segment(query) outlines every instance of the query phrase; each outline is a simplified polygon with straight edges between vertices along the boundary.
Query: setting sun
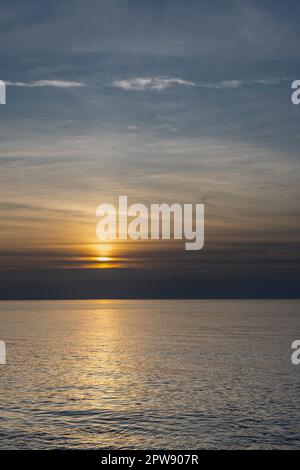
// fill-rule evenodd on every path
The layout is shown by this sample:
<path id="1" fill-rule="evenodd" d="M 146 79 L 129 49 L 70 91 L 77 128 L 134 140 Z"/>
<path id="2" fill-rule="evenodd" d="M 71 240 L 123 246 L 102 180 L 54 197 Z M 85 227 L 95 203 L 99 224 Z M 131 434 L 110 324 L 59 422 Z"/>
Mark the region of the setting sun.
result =
<path id="1" fill-rule="evenodd" d="M 96 261 L 103 262 L 112 261 L 113 258 L 107 257 L 100 257 L 96 259 L 98 260 Z"/>
<path id="2" fill-rule="evenodd" d="M 111 244 L 107 244 L 103 243 L 105 244 L 97 245 L 95 248 L 96 251 L 98 256 L 95 257 L 94 260 L 96 263 L 95 267 L 100 268 L 110 268 L 114 267 L 117 260 L 116 255 L 116 251 L 115 247 Z"/>

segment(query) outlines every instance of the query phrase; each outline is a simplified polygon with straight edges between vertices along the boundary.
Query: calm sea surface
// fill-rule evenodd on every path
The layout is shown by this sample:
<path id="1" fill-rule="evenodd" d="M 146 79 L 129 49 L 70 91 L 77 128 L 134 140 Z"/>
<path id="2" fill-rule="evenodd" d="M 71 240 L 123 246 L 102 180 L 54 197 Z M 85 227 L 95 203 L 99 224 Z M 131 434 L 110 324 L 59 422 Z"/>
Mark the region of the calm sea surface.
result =
<path id="1" fill-rule="evenodd" d="M 173 449 L 230 448 L 300 448 L 300 368 L 291 364 L 291 342 L 300 338 L 300 302 L 290 301 L 54 301 L 50 302 L 0 302 L 0 339 L 7 343 L 7 365 L 0 367 L 0 449 L 101 448 L 160 448 Z"/>

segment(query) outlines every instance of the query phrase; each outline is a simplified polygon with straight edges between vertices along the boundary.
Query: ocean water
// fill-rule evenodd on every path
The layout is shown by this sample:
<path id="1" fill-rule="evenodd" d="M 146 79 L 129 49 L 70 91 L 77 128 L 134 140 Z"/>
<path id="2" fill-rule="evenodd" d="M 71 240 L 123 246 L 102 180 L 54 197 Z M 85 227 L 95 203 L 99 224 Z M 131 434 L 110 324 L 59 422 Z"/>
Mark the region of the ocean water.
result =
<path id="1" fill-rule="evenodd" d="M 0 449 L 102 448 L 153 449 L 157 448 L 174 449 L 268 449 L 275 448 L 300 449 L 300 366 L 293 366 L 291 360 L 291 343 L 300 337 L 300 302 L 292 301 L 106 301 L 0 302 L 0 339 L 7 343 L 7 364 L 0 367 Z"/>

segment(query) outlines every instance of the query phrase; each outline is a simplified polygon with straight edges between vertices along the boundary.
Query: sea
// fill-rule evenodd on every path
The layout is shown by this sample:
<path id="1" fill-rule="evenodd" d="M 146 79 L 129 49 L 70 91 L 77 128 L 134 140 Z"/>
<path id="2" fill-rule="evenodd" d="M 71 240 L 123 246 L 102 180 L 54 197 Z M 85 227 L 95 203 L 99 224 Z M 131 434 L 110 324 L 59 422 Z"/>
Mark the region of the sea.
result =
<path id="1" fill-rule="evenodd" d="M 292 343 L 300 337 L 300 301 L 284 300 L 90 300 L 76 301 L 0 301 L 0 339 L 6 343 L 6 364 L 0 366 L 0 449 L 174 449 L 178 450 L 205 449 L 300 449 L 300 367 L 292 363 Z"/>

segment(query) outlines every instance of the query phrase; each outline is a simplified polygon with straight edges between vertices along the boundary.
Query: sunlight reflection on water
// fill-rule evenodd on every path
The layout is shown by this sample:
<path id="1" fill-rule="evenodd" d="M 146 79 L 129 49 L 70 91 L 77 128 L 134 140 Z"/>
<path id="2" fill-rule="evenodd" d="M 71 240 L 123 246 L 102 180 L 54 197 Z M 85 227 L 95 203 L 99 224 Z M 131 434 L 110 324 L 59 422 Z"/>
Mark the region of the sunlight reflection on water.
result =
<path id="1" fill-rule="evenodd" d="M 1 381 L 0 448 L 166 448 L 173 449 L 222 448 L 300 448 L 299 404 L 300 369 L 292 365 L 290 345 L 300 334 L 299 301 L 103 301 L 0 302 L 1 338 L 7 345 L 7 365 L 0 367 Z"/>

